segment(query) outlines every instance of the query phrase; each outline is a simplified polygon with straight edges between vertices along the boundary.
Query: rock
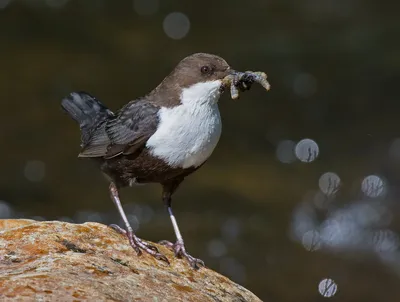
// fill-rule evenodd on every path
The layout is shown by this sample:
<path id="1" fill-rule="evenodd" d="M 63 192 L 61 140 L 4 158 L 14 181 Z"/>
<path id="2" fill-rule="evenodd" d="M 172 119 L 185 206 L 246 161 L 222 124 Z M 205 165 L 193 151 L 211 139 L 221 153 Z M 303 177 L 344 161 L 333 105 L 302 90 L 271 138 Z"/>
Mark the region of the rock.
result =
<path id="1" fill-rule="evenodd" d="M 126 238 L 105 225 L 95 223 L 73 224 L 59 221 L 41 222 L 30 220 L 0 220 L 0 301 L 160 301 L 261 301 L 254 294 L 223 276 L 207 268 L 202 268 L 195 271 L 183 260 L 175 259 L 172 252 L 162 246 L 156 245 L 159 249 L 171 262 L 169 266 L 163 262 L 157 260 L 146 254 L 138 256 L 128 244 Z"/>

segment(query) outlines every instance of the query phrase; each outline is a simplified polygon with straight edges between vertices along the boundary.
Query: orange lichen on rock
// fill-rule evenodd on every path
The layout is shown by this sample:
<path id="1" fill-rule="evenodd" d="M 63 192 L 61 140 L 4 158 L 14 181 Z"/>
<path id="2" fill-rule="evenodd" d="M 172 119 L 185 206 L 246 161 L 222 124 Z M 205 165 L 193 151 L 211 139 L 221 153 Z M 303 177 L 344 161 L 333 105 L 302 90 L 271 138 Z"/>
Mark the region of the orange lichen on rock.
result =
<path id="1" fill-rule="evenodd" d="M 194 271 L 185 261 L 174 258 L 172 252 L 162 246 L 156 245 L 162 253 L 166 255 L 171 263 L 169 266 L 162 261 L 158 261 L 144 253 L 139 258 L 128 243 L 125 237 L 104 225 L 95 223 L 74 224 L 56 221 L 46 222 L 38 222 L 31 220 L 0 220 L 0 301 L 151 301 L 261 301 L 254 294 L 223 276 L 207 268 Z"/>

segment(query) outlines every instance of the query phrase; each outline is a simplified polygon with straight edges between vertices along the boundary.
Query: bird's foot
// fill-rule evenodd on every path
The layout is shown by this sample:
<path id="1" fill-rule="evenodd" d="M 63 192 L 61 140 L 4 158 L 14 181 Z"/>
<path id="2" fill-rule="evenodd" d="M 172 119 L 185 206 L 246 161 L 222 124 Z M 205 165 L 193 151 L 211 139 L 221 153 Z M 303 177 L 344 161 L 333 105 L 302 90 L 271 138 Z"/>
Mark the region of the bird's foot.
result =
<path id="1" fill-rule="evenodd" d="M 181 258 L 185 258 L 194 269 L 199 269 L 201 266 L 205 267 L 205 263 L 200 259 L 195 258 L 186 252 L 186 250 L 183 241 L 177 241 L 175 244 L 171 242 L 166 240 L 163 240 L 158 243 L 165 246 L 172 250 L 175 254 L 176 257 Z"/>
<path id="2" fill-rule="evenodd" d="M 169 264 L 169 262 L 167 258 L 162 254 L 158 251 L 157 247 L 156 247 L 145 242 L 141 239 L 136 236 L 131 230 L 131 232 L 127 231 L 119 226 L 114 224 L 112 224 L 108 226 L 110 227 L 119 233 L 124 235 L 128 237 L 129 242 L 132 247 L 136 252 L 139 257 L 142 253 L 142 250 L 151 255 L 157 259 L 161 260 Z"/>

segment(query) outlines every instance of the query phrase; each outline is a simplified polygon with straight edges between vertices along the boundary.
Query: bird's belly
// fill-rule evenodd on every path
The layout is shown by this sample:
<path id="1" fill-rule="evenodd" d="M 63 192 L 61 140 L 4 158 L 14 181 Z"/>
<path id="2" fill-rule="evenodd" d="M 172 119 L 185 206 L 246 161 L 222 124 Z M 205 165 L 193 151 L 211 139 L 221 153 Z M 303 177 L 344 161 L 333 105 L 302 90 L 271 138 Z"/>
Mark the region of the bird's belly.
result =
<path id="1" fill-rule="evenodd" d="M 206 106 L 194 112 L 188 112 L 183 108 L 172 110 L 167 110 L 160 115 L 160 125 L 158 129 L 148 141 L 147 145 L 152 155 L 162 159 L 171 166 L 183 168 L 197 167 L 204 163 L 212 153 L 218 142 L 221 134 L 221 120 L 217 104 L 210 106 Z"/>

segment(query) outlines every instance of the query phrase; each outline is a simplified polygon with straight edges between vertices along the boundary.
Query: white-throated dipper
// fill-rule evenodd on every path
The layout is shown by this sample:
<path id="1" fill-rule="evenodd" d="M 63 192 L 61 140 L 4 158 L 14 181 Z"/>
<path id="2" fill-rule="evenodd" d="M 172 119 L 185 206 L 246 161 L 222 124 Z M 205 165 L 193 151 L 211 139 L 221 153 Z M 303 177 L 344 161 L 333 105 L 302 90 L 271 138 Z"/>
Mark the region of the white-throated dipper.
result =
<path id="1" fill-rule="evenodd" d="M 162 198 L 171 219 L 177 241 L 173 243 L 166 241 L 159 242 L 174 250 L 176 257 L 185 257 L 194 268 L 204 265 L 202 260 L 193 257 L 187 253 L 181 233 L 171 207 L 171 197 L 186 176 L 194 172 L 205 163 L 218 143 L 221 133 L 221 120 L 217 102 L 226 87 L 221 80 L 236 73 L 220 56 L 203 53 L 197 53 L 184 58 L 166 78 L 152 91 L 147 95 L 130 102 L 114 113 L 106 107 L 94 97 L 84 92 L 74 92 L 62 100 L 62 107 L 79 124 L 81 131 L 81 152 L 78 157 L 90 158 L 98 162 L 100 168 L 110 181 L 110 194 L 125 224 L 125 230 L 115 225 L 111 227 L 127 236 L 131 245 L 139 255 L 142 250 L 162 260 L 169 262 L 156 248 L 143 241 L 134 234 L 122 207 L 119 197 L 119 188 L 144 183 L 160 183 L 162 187 Z M 246 76 L 235 82 L 235 86 L 241 90 L 248 90 L 254 81 L 251 76 Z"/>

